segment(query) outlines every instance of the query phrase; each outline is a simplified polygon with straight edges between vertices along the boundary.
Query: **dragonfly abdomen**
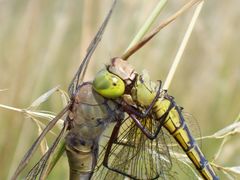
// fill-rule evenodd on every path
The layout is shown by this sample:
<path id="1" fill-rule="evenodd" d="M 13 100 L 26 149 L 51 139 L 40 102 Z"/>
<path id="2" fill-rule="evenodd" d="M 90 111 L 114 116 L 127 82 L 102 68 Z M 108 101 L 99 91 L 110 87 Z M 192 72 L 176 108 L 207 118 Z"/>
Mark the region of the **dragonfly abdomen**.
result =
<path id="1" fill-rule="evenodd" d="M 79 179 L 84 180 L 88 180 L 91 178 L 93 171 L 94 166 L 95 168 L 97 156 L 98 150 L 98 142 L 93 143 L 91 144 L 87 143 L 84 141 L 80 141 L 78 137 L 73 134 L 70 133 L 66 138 L 66 143 L 65 148 L 67 155 L 69 163 L 70 171 L 70 180 L 75 180 Z"/>
<path id="2" fill-rule="evenodd" d="M 219 179 L 211 166 L 204 156 L 196 142 L 191 134 L 182 114 L 181 109 L 177 106 L 173 100 L 174 99 L 159 99 L 155 104 L 153 110 L 159 120 L 160 119 L 172 104 L 173 107 L 169 112 L 168 116 L 164 119 L 163 125 L 174 138 L 182 148 L 204 179 L 211 180 L 215 180 Z"/>

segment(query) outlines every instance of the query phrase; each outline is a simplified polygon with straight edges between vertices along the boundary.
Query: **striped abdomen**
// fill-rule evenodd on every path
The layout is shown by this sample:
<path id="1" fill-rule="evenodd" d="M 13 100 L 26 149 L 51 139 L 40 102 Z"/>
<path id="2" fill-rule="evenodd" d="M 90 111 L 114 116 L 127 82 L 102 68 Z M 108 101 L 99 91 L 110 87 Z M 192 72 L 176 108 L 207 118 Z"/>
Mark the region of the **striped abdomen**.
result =
<path id="1" fill-rule="evenodd" d="M 160 99 L 155 103 L 154 108 L 153 110 L 158 119 L 165 113 L 171 104 L 172 102 L 172 107 L 173 107 L 170 111 L 166 119 L 164 120 L 163 125 L 168 131 L 175 139 L 182 148 L 204 179 L 209 180 L 217 180 L 219 179 L 211 166 L 204 156 L 196 142 L 190 132 L 185 121 L 180 108 L 178 107 L 172 98 L 168 98 L 170 99 Z"/>

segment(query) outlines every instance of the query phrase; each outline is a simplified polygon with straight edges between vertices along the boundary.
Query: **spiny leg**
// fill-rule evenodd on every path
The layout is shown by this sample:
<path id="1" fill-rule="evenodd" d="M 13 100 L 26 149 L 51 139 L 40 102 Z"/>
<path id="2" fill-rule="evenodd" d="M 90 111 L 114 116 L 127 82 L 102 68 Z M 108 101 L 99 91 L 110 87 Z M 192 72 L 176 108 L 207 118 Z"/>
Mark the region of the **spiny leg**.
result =
<path id="1" fill-rule="evenodd" d="M 156 94 L 154 98 L 150 104 L 146 109 L 144 112 L 140 111 L 139 109 L 129 105 L 124 101 L 121 103 L 115 102 L 118 104 L 121 106 L 122 106 L 123 110 L 131 114 L 133 114 L 142 119 L 142 118 L 146 118 L 149 114 L 155 104 L 160 96 L 161 90 L 161 85 L 162 83 L 159 79 L 159 84 L 160 84 Z"/>
<path id="2" fill-rule="evenodd" d="M 158 119 L 156 120 L 160 122 L 160 123 L 157 128 L 155 132 L 153 133 L 149 132 L 149 131 L 140 121 L 136 116 L 135 114 L 129 114 L 129 115 L 135 123 L 140 130 L 150 139 L 152 140 L 156 138 L 160 131 L 164 123 L 164 122 L 172 108 L 176 107 L 171 103 L 171 104 L 168 108 L 166 112 Z"/>

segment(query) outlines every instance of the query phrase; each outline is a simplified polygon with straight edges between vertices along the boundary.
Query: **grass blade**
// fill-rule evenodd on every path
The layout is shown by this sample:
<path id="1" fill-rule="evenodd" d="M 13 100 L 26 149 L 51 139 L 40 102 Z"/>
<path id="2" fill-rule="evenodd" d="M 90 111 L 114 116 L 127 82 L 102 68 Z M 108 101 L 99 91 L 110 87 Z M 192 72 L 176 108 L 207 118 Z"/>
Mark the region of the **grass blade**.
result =
<path id="1" fill-rule="evenodd" d="M 166 4 L 167 2 L 167 0 L 160 0 L 156 7 L 145 22 L 143 26 L 141 27 L 139 31 L 135 36 L 129 45 L 125 52 L 126 52 L 132 47 L 139 41 L 141 40 L 150 28 L 153 23 L 159 15 Z"/>
<path id="2" fill-rule="evenodd" d="M 163 89 L 166 90 L 168 89 L 170 85 L 177 68 L 178 65 L 181 59 L 184 52 L 186 46 L 191 35 L 192 31 L 194 27 L 198 17 L 200 13 L 204 3 L 204 1 L 202 1 L 197 7 L 192 18 L 185 34 L 178 51 L 176 55 L 170 70 L 167 76 L 166 80 L 164 84 Z"/>

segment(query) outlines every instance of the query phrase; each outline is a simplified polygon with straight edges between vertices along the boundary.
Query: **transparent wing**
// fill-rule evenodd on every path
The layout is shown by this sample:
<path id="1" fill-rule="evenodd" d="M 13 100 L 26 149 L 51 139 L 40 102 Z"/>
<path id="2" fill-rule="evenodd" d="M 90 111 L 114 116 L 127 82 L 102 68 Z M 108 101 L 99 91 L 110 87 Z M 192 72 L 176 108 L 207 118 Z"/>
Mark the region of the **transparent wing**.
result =
<path id="1" fill-rule="evenodd" d="M 54 126 L 57 122 L 68 110 L 70 106 L 70 104 L 69 104 L 51 121 L 48 124 L 45 128 L 40 135 L 33 144 L 24 156 L 17 168 L 12 178 L 12 179 L 16 179 L 18 176 L 26 166 L 30 160 L 32 156 L 42 141 L 43 139 L 46 135 Z"/>
<path id="2" fill-rule="evenodd" d="M 201 141 L 202 135 L 201 130 L 198 120 L 191 114 L 187 112 L 183 111 L 182 112 L 182 113 L 186 123 L 188 126 L 193 136 L 197 142 L 200 148 L 201 150 L 202 148 L 202 139 Z"/>
<path id="3" fill-rule="evenodd" d="M 105 153 L 105 147 L 99 156 L 98 165 L 94 173 L 93 179 L 112 179 L 114 176 L 114 179 L 123 179 L 127 176 L 137 179 L 153 179 L 160 178 L 164 179 L 170 176 L 169 171 L 172 165 L 168 148 L 166 144 L 166 139 L 164 139 L 169 137 L 165 136 L 163 131 L 161 131 L 156 139 L 152 140 L 148 139 L 135 124 L 129 117 L 122 125 L 117 140 L 113 145 L 109 157 L 109 167 L 117 170 L 118 173 L 110 170 L 102 165 L 102 160 Z M 152 129 L 152 131 L 155 131 L 155 120 L 145 119 L 140 120 L 148 129 Z"/>
<path id="4" fill-rule="evenodd" d="M 49 149 L 42 157 L 38 162 L 30 171 L 26 177 L 26 179 L 30 180 L 34 180 L 37 179 L 38 175 L 40 175 L 40 178 L 45 179 L 49 172 L 48 169 L 49 165 L 48 162 L 51 158 L 57 146 L 65 133 L 68 126 L 67 121 L 66 122 L 64 125 L 64 126 L 56 139 L 52 145 Z"/>
<path id="5" fill-rule="evenodd" d="M 117 0 L 114 0 L 112 5 L 104 21 L 99 29 L 97 33 L 91 42 L 88 48 L 85 56 L 78 70 L 74 76 L 70 84 L 68 89 L 69 93 L 71 96 L 74 95 L 77 89 L 79 82 L 82 82 L 83 79 L 88 65 L 90 61 L 90 59 L 97 46 L 101 39 L 104 31 L 107 25 L 112 13 L 113 9 L 115 6 Z"/>
<path id="6" fill-rule="evenodd" d="M 175 176 L 178 177 L 183 177 L 186 179 L 197 179 L 199 176 L 197 171 L 196 173 L 196 170 L 194 166 L 190 160 L 184 152 L 180 146 L 175 140 L 172 136 L 168 139 L 167 143 L 170 151 L 171 157 L 173 164 L 173 171 L 175 171 Z M 199 145 L 200 149 L 202 149 L 201 147 L 202 143 L 201 138 L 201 133 L 199 125 L 197 121 L 191 114 L 184 112 L 182 112 L 185 122 L 187 125 L 191 133 L 194 138 L 198 138 L 197 144 Z"/>

